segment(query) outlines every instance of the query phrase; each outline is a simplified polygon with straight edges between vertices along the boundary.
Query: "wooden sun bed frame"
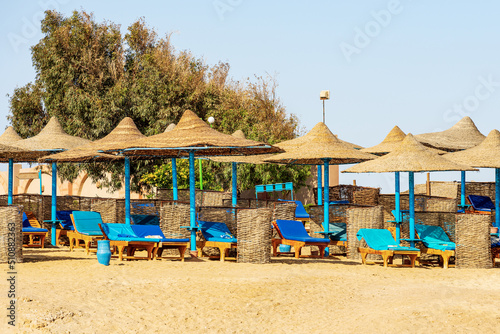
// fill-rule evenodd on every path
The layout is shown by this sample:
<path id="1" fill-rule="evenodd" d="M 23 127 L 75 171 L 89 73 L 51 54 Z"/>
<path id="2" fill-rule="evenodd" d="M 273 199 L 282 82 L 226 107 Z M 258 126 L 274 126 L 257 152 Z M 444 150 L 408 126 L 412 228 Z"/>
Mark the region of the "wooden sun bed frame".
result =
<path id="1" fill-rule="evenodd" d="M 228 258 L 229 250 L 233 248 L 237 249 L 237 243 L 224 242 L 212 241 L 197 241 L 196 244 L 197 251 L 198 255 L 198 257 L 202 257 L 203 256 L 203 252 L 202 252 L 204 247 L 211 247 L 218 248 L 220 252 L 220 261 L 223 262 L 227 259 L 230 260 L 236 260 L 235 258 L 229 257 Z"/>
<path id="2" fill-rule="evenodd" d="M 277 256 L 284 253 L 276 251 L 280 244 L 292 246 L 295 249 L 294 256 L 297 259 L 301 257 L 306 258 L 306 257 L 311 258 L 324 258 L 324 253 L 325 249 L 330 244 L 311 242 L 306 242 L 287 239 L 283 238 L 282 234 L 277 225 L 276 221 L 272 221 L 272 224 L 275 228 L 280 238 L 278 239 L 272 239 L 273 256 Z M 319 249 L 319 255 L 300 255 L 301 248 L 307 245 L 308 246 L 317 246 Z"/>
<path id="3" fill-rule="evenodd" d="M 45 239 L 48 235 L 48 231 L 46 232 L 23 232 L 23 236 L 25 235 L 29 237 L 28 245 L 23 243 L 22 247 L 35 247 L 44 248 L 44 245 Z M 42 228 L 39 222 L 33 213 L 29 211 L 25 211 L 26 217 L 28 218 L 30 225 L 34 228 Z M 40 240 L 37 241 L 33 238 L 36 237 Z"/>
<path id="4" fill-rule="evenodd" d="M 80 247 L 80 241 L 83 241 L 85 245 L 86 254 L 89 255 L 91 251 L 96 253 L 97 249 L 91 249 L 90 247 L 93 242 L 104 239 L 104 236 L 91 236 L 79 233 L 76 227 L 76 223 L 75 225 L 73 214 L 70 215 L 73 225 L 74 229 L 73 231 L 69 230 L 67 232 L 67 236 L 69 239 L 70 247 L 70 251 L 73 251 L 73 248 Z"/>
<path id="5" fill-rule="evenodd" d="M 414 269 L 416 260 L 420 255 L 420 251 L 414 251 L 406 250 L 408 251 L 394 250 L 375 250 L 371 248 L 363 248 L 359 247 L 358 250 L 362 258 L 362 262 L 364 265 L 367 264 L 366 258 L 368 254 L 372 254 L 381 255 L 383 259 L 383 267 L 387 268 L 388 264 L 392 264 L 393 259 L 394 255 L 405 255 L 410 258 L 411 264 L 409 265 L 401 265 L 404 266 L 409 266 Z"/>
<path id="6" fill-rule="evenodd" d="M 104 240 L 109 240 L 111 247 L 115 248 L 113 254 L 119 253 L 117 255 L 113 255 L 112 258 L 118 258 L 121 262 L 124 259 L 130 260 L 134 259 L 135 260 L 143 259 L 148 260 L 153 260 L 157 258 L 157 252 L 160 247 L 162 247 L 162 242 L 133 241 L 117 240 L 110 240 L 107 236 L 100 223 L 99 226 L 103 234 Z M 139 257 L 134 255 L 137 250 L 147 250 L 147 257 Z M 125 247 L 127 249 L 126 256 L 123 255 Z M 184 257 L 184 253 L 181 254 L 182 258 Z"/>

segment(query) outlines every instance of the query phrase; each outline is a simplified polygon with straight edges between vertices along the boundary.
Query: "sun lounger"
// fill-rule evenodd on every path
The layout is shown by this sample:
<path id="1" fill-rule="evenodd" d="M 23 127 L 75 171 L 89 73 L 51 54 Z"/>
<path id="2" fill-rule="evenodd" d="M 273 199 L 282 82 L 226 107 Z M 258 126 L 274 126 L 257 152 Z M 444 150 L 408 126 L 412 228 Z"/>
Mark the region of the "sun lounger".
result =
<path id="1" fill-rule="evenodd" d="M 292 246 L 295 251 L 295 258 L 301 257 L 300 252 L 301 248 L 305 246 L 318 246 L 320 254 L 317 256 L 307 256 L 310 257 L 324 257 L 324 251 L 330 242 L 330 239 L 324 238 L 316 238 L 309 236 L 302 222 L 293 220 L 277 220 L 272 222 L 273 225 L 281 239 L 272 239 L 273 256 L 278 256 L 277 248 L 280 244 Z"/>
<path id="2" fill-rule="evenodd" d="M 310 217 L 301 201 L 297 200 L 288 200 L 278 199 L 278 201 L 291 202 L 297 203 L 296 204 L 295 215 L 295 219 L 301 221 L 309 221 Z"/>
<path id="3" fill-rule="evenodd" d="M 234 236 L 230 231 L 226 224 L 218 222 L 197 221 L 197 223 L 203 236 L 205 239 L 205 241 L 197 241 L 196 245 L 198 252 L 198 257 L 202 257 L 202 251 L 204 247 L 214 247 L 219 249 L 220 253 L 220 261 L 224 262 L 228 255 L 230 248 L 237 248 L 237 240 Z"/>
<path id="4" fill-rule="evenodd" d="M 189 238 L 172 239 L 166 238 L 163 233 L 160 227 L 156 225 L 131 225 L 131 228 L 137 237 L 141 238 L 145 238 L 153 236 L 158 236 L 162 238 L 160 240 L 161 244 L 158 248 L 156 252 L 156 259 L 165 258 L 173 258 L 171 257 L 162 257 L 163 250 L 168 249 L 178 249 L 180 256 L 181 261 L 184 261 L 184 255 L 186 250 L 189 246 Z"/>
<path id="5" fill-rule="evenodd" d="M 28 236 L 29 240 L 28 244 L 23 244 L 24 247 L 39 247 L 44 248 L 44 242 L 47 235 L 48 231 L 47 229 L 41 228 L 39 223 L 31 212 L 23 212 L 22 231 L 24 237 L 24 235 Z"/>
<path id="6" fill-rule="evenodd" d="M 132 225 L 113 223 L 100 223 L 99 225 L 105 240 L 110 240 L 110 247 L 116 247 L 118 251 L 118 257 L 121 262 L 124 259 L 143 259 L 150 260 L 155 258 L 158 247 L 161 247 L 161 241 L 162 237 L 159 235 L 149 235 L 142 237 L 137 236 L 132 229 Z M 145 249 L 147 252 L 147 257 L 139 257 L 135 256 L 135 250 Z M 127 249 L 127 256 L 122 255 L 126 247 Z"/>
<path id="7" fill-rule="evenodd" d="M 415 265 L 415 260 L 420 254 L 419 249 L 411 247 L 406 247 L 398 245 L 394 239 L 390 231 L 385 229 L 360 229 L 357 234 L 358 240 L 364 239 L 368 246 L 368 248 L 359 247 L 358 250 L 361 255 L 363 264 L 366 264 L 366 258 L 367 254 L 374 254 L 381 255 L 383 259 L 383 266 L 388 267 L 388 262 L 392 262 L 394 255 L 408 256 L 410 259 L 412 269 Z"/>
<path id="8" fill-rule="evenodd" d="M 70 252 L 75 247 L 79 246 L 81 240 L 84 242 L 87 255 L 90 253 L 90 247 L 92 243 L 104 238 L 101 230 L 98 225 L 103 222 L 99 212 L 87 211 L 74 211 L 70 216 L 72 220 L 74 229 L 73 231 L 67 231 L 67 235 L 70 241 Z"/>
<path id="9" fill-rule="evenodd" d="M 67 236 L 67 232 L 70 231 L 74 231 L 74 228 L 71 219 L 70 215 L 72 214 L 73 210 L 63 210 L 61 211 L 56 211 L 56 220 L 59 221 L 60 228 L 56 230 L 56 246 L 60 246 L 60 237 L 63 236 Z"/>
<path id="10" fill-rule="evenodd" d="M 490 214 L 491 214 L 491 212 L 495 210 L 495 207 L 490 197 L 486 196 L 473 195 L 469 195 L 468 194 L 467 199 L 471 205 L 471 207 L 469 207 L 469 210 L 475 213 Z"/>
<path id="11" fill-rule="evenodd" d="M 438 255 L 441 257 L 444 269 L 448 268 L 449 258 L 455 255 L 455 243 L 450 241 L 444 230 L 439 226 L 432 226 L 421 224 L 415 224 L 415 229 L 418 237 L 421 241 L 425 247 L 421 250 L 423 253 L 430 254 Z"/>

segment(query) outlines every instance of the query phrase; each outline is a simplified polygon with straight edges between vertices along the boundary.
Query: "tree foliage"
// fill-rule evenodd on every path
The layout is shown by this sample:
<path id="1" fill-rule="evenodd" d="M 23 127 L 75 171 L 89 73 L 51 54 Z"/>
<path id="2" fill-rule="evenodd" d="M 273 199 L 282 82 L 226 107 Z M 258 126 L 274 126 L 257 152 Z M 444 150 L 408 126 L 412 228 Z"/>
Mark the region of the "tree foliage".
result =
<path id="1" fill-rule="evenodd" d="M 15 130 L 24 138 L 37 134 L 52 116 L 56 116 L 67 133 L 92 140 L 104 137 L 126 116 L 131 117 L 141 132 L 148 136 L 160 133 L 171 123 L 177 123 L 185 110 L 190 109 L 203 119 L 213 115 L 216 121 L 213 127 L 219 131 L 230 134 L 239 129 L 246 133 L 246 138 L 274 143 L 293 138 L 299 134 L 298 118 L 288 114 L 276 95 L 276 83 L 273 78 L 261 77 L 243 82 L 234 81 L 228 76 L 230 65 L 222 62 L 211 66 L 187 51 L 177 51 L 173 46 L 169 35 L 161 38 L 141 19 L 129 26 L 126 34 L 122 36 L 118 25 L 108 21 L 96 22 L 92 14 L 76 11 L 68 18 L 54 11 L 47 11 L 41 25 L 44 36 L 31 50 L 36 76 L 35 81 L 22 87 L 16 88 L 10 98 L 10 113 L 8 117 Z M 260 183 L 292 181 L 298 186 L 303 185 L 308 174 L 308 168 L 296 167 L 291 168 L 268 165 L 258 166 L 247 165 L 240 168 L 239 187 L 247 188 Z M 103 186 L 113 191 L 121 187 L 123 176 L 123 165 L 119 163 L 94 163 L 66 166 L 59 175 L 64 179 L 73 179 L 79 170 L 85 170 L 94 181 L 100 180 Z M 131 163 L 132 190 L 143 190 L 152 185 L 160 185 L 164 177 L 157 178 L 151 177 L 168 171 L 161 161 L 135 161 Z M 211 162 L 206 162 L 207 178 L 214 180 L 209 187 L 229 189 L 231 165 Z"/>

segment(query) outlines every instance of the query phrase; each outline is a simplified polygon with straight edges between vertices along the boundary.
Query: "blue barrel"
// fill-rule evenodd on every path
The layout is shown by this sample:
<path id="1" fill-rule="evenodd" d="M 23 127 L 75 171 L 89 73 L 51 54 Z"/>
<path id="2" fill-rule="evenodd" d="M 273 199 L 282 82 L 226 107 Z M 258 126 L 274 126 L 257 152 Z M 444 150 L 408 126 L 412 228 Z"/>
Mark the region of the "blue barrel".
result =
<path id="1" fill-rule="evenodd" d="M 280 244 L 279 247 L 279 252 L 289 252 L 291 251 L 291 247 L 290 245 L 286 245 Z"/>
<path id="2" fill-rule="evenodd" d="M 100 240 L 98 241 L 97 254 L 97 258 L 99 263 L 107 266 L 110 264 L 111 254 L 110 248 L 110 244 L 109 240 Z"/>

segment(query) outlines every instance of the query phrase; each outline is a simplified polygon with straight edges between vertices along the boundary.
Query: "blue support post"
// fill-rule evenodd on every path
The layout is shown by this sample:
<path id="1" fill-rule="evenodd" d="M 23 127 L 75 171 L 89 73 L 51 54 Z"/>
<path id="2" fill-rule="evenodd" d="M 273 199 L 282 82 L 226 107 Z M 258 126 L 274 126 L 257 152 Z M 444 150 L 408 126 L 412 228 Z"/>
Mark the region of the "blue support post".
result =
<path id="1" fill-rule="evenodd" d="M 321 165 L 317 165 L 318 183 L 317 192 L 318 190 L 318 205 L 322 205 L 322 169 Z"/>
<path id="2" fill-rule="evenodd" d="M 495 172 L 495 225 L 493 226 L 500 228 L 500 169 L 496 167 Z"/>
<path id="3" fill-rule="evenodd" d="M 42 195 L 43 191 L 42 180 L 42 172 L 40 168 L 38 173 L 39 179 L 40 191 L 40 195 Z"/>
<path id="4" fill-rule="evenodd" d="M 189 169 L 190 183 L 189 181 L 190 187 L 190 221 L 191 243 L 191 252 L 196 252 L 196 223 L 195 225 L 196 216 L 195 209 L 196 211 L 195 203 L 196 199 L 195 192 L 195 166 L 194 151 L 189 151 Z"/>
<path id="5" fill-rule="evenodd" d="M 12 205 L 13 203 L 13 160 L 14 159 L 10 158 L 8 164 L 8 205 Z"/>
<path id="6" fill-rule="evenodd" d="M 234 209 L 237 205 L 237 164 L 236 162 L 232 162 L 232 205 Z"/>
<path id="7" fill-rule="evenodd" d="M 127 157 L 125 157 L 125 162 L 124 160 L 125 168 L 125 223 L 128 225 L 132 224 L 131 223 L 130 208 L 130 159 Z"/>
<path id="8" fill-rule="evenodd" d="M 465 195 L 466 177 L 466 173 L 465 171 L 461 171 L 461 203 L 462 209 L 465 209 Z"/>
<path id="9" fill-rule="evenodd" d="M 411 247 L 415 247 L 415 243 L 414 239 L 415 239 L 415 219 L 414 186 L 414 172 L 409 171 L 409 208 L 410 214 L 409 223 L 410 241 Z"/>
<path id="10" fill-rule="evenodd" d="M 51 244 L 56 247 L 56 219 L 57 197 L 57 165 L 54 161 L 52 164 L 52 198 L 51 219 L 51 225 L 52 223 L 51 232 Z"/>
<path id="11" fill-rule="evenodd" d="M 400 226 L 401 222 L 400 203 L 400 172 L 395 172 L 395 204 L 396 218 L 395 216 L 396 224 L 396 241 L 398 245 L 400 242 Z"/>
<path id="12" fill-rule="evenodd" d="M 173 200 L 176 201 L 178 200 L 178 188 L 177 171 L 176 158 L 172 158 L 172 175 L 173 193 Z"/>
<path id="13" fill-rule="evenodd" d="M 324 159 L 324 201 L 323 199 L 324 207 L 324 220 L 323 224 L 325 235 L 328 239 L 330 237 L 328 233 L 329 233 L 329 163 L 330 159 Z M 329 256 L 329 247 L 328 247 L 326 248 L 325 249 L 325 256 Z"/>

